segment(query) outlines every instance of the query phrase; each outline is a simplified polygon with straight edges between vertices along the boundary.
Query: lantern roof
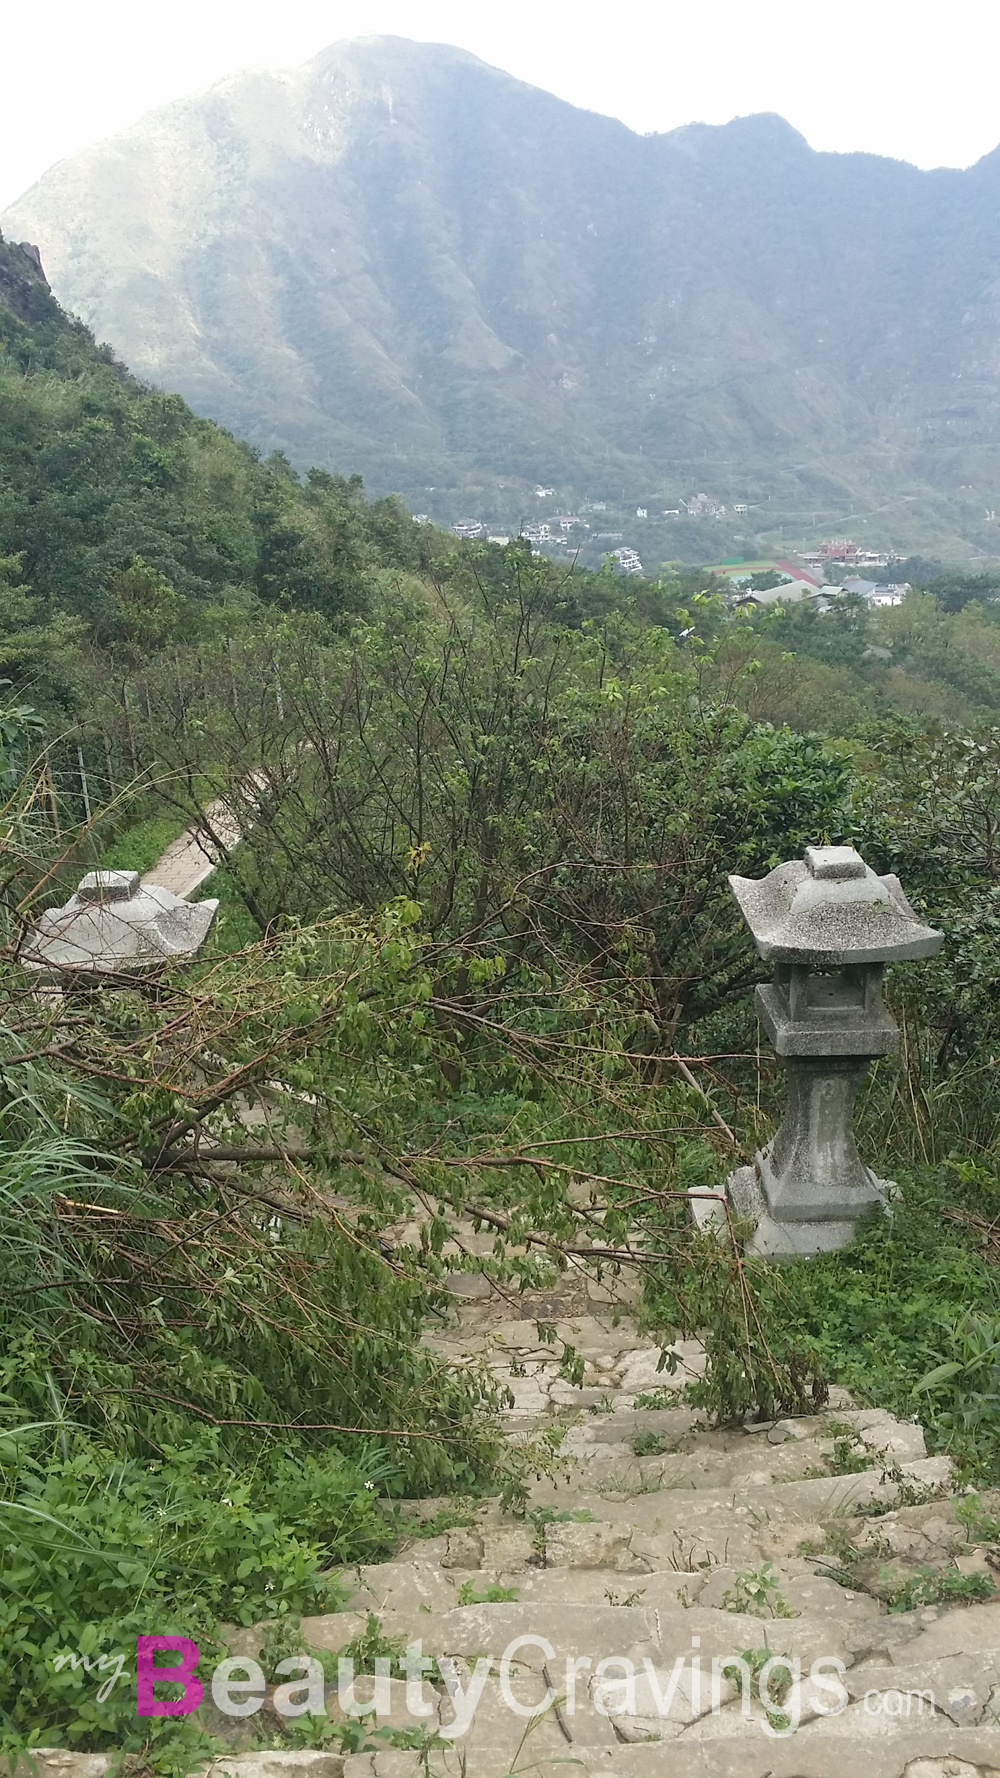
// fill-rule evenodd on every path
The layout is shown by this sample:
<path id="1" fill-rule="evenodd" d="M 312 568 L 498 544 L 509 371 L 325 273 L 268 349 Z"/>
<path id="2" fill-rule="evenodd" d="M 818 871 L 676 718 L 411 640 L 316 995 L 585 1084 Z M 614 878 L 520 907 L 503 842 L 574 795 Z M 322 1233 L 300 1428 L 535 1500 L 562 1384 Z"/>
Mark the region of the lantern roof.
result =
<path id="1" fill-rule="evenodd" d="M 936 954 L 944 935 L 920 922 L 895 875 L 878 876 L 851 846 L 807 846 L 803 859 L 781 864 L 760 880 L 731 875 L 728 880 L 763 960 L 823 967 L 917 959 Z"/>
<path id="2" fill-rule="evenodd" d="M 136 871 L 100 870 L 87 873 L 65 906 L 44 911 L 21 947 L 21 961 L 27 968 L 53 978 L 67 972 L 97 974 L 138 973 L 193 958 L 205 942 L 219 906 L 218 899 L 189 903 L 161 885 L 142 883 Z"/>

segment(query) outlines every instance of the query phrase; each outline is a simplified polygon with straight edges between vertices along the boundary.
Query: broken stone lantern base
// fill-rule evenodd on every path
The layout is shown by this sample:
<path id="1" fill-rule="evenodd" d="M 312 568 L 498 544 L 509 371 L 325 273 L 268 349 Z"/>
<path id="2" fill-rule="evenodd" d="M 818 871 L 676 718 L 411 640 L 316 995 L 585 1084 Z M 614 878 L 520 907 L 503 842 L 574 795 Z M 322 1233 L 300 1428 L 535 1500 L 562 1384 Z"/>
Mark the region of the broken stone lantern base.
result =
<path id="1" fill-rule="evenodd" d="M 215 899 L 190 904 L 162 886 L 141 884 L 136 871 L 106 870 L 87 873 L 66 905 L 44 912 L 22 946 L 19 960 L 40 980 L 65 986 L 68 980 L 112 975 L 145 973 L 193 958 L 205 942 L 220 903 Z"/>
<path id="2" fill-rule="evenodd" d="M 763 958 L 775 964 L 774 982 L 757 988 L 758 1015 L 786 1069 L 788 1097 L 783 1123 L 751 1165 L 737 1170 L 726 1183 L 732 1211 L 757 1225 L 750 1250 L 768 1255 L 809 1255 L 846 1245 L 862 1218 L 884 1204 L 889 1187 L 863 1163 L 853 1131 L 854 1098 L 872 1060 L 897 1050 L 899 1030 L 881 998 L 885 962 L 926 957 L 937 951 L 944 936 L 919 923 L 895 876 L 877 877 L 852 847 L 808 847 L 803 860 L 779 866 L 761 881 L 732 877 L 729 881 Z M 712 1215 L 711 1200 L 694 1200 L 699 1221 Z"/>

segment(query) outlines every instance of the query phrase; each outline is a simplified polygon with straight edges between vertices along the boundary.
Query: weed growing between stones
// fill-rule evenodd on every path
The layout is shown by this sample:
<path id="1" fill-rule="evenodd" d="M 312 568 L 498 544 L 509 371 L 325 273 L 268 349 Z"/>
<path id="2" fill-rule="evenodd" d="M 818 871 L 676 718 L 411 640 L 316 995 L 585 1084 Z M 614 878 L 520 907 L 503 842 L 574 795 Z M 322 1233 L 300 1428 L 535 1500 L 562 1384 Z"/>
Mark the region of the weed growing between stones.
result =
<path id="1" fill-rule="evenodd" d="M 769 1561 L 755 1569 L 746 1569 L 737 1574 L 732 1588 L 726 1590 L 723 1596 L 723 1609 L 733 1612 L 771 1618 L 790 1618 L 800 1615 L 789 1607 L 780 1590 L 780 1584 Z"/>
<path id="2" fill-rule="evenodd" d="M 478 1588 L 472 1581 L 465 1581 L 459 1589 L 457 1604 L 463 1606 L 515 1602 L 518 1598 L 518 1588 L 507 1588 L 495 1583 L 488 1583 Z"/>
<path id="3" fill-rule="evenodd" d="M 931 1566 L 921 1566 L 902 1582 L 886 1576 L 882 1595 L 890 1613 L 909 1611 L 921 1606 L 944 1604 L 966 1604 L 993 1598 L 997 1590 L 991 1579 L 983 1574 L 964 1574 L 955 1569 L 936 1569 Z"/>
<path id="4" fill-rule="evenodd" d="M 769 1724 L 776 1731 L 785 1732 L 791 1727 L 791 1719 L 779 1706 L 788 1694 L 794 1682 L 793 1670 L 776 1661 L 772 1651 L 766 1648 L 742 1650 L 738 1658 L 741 1665 L 733 1664 L 722 1667 L 723 1676 L 736 1686 L 741 1698 L 754 1695 L 752 1687 L 756 1685 L 759 1696 L 761 1674 L 773 1662 L 769 1673 L 767 1690 L 769 1702 L 762 1699 Z"/>

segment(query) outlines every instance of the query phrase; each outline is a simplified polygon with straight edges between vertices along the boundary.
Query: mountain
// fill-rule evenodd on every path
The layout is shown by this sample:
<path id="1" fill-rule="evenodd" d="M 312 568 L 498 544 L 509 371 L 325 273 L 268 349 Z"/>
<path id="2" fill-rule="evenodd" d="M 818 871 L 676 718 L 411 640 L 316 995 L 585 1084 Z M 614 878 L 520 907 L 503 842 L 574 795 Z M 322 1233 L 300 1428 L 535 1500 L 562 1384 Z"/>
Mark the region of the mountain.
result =
<path id="1" fill-rule="evenodd" d="M 758 535 L 796 545 L 849 526 L 859 538 L 897 548 L 1000 553 L 991 511 L 1000 504 L 1000 150 L 966 171 L 924 171 L 876 156 L 820 154 L 778 116 L 762 115 L 640 138 L 616 120 L 576 109 L 455 49 L 373 37 L 335 45 L 296 71 L 252 71 L 152 113 L 131 129 L 54 167 L 0 219 L 5 234 L 37 243 L 55 294 L 122 354 L 132 369 L 259 444 L 402 492 L 414 507 L 451 520 L 467 510 L 494 526 L 537 514 L 536 481 L 566 502 L 603 501 L 608 511 L 650 512 L 644 550 L 709 557 Z M 700 490 L 729 507 L 726 520 L 655 520 Z"/>

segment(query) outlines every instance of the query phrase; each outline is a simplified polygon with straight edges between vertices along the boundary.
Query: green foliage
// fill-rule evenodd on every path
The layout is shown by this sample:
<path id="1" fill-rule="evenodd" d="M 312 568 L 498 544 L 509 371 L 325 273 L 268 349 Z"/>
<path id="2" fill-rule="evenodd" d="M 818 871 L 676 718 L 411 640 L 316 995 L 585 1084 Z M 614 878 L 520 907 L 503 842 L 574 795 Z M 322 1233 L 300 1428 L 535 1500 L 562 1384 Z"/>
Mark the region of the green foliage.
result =
<path id="1" fill-rule="evenodd" d="M 964 1476 L 988 1482 L 1000 1478 L 1000 1451 L 996 1415 L 1000 1297 L 995 1271 L 977 1252 L 961 1225 L 941 1213 L 978 1199 L 978 1185 L 946 1166 L 899 1178 L 900 1196 L 891 1214 L 864 1228 L 849 1248 L 781 1273 L 779 1294 L 763 1293 L 762 1310 L 771 1328 L 780 1321 L 786 1339 L 793 1328 L 815 1351 L 819 1365 L 862 1396 L 905 1416 L 920 1415 L 933 1448 L 950 1451 Z"/>
<path id="2" fill-rule="evenodd" d="M 833 1451 L 827 1460 L 827 1468 L 829 1473 L 837 1475 L 860 1473 L 871 1467 L 874 1454 L 855 1434 L 843 1436 L 835 1440 Z"/>
<path id="3" fill-rule="evenodd" d="M 915 574 L 910 578 L 920 586 L 921 590 L 932 595 L 941 609 L 947 612 L 959 612 L 972 602 L 984 603 L 995 600 L 1000 592 L 1000 574 L 994 572 L 981 574 L 941 573 L 928 577 L 924 574 Z"/>
<path id="4" fill-rule="evenodd" d="M 749 979 L 746 952 L 724 880 L 725 869 L 763 870 L 845 823 L 850 762 L 816 738 L 752 723 L 731 707 L 695 702 L 696 678 L 665 633 L 625 612 L 572 632 L 549 621 L 547 572 L 515 554 L 500 584 L 440 585 L 438 607 L 399 580 L 373 597 L 373 614 L 340 640 L 311 623 L 285 621 L 232 648 L 204 648 L 150 669 L 127 703 L 104 707 L 103 720 L 130 733 L 177 799 L 199 774 L 244 817 L 245 841 L 227 868 L 261 930 L 290 915 L 308 920 L 325 906 L 376 908 L 393 896 L 419 899 L 429 935 L 453 948 L 459 992 L 486 989 L 502 973 L 513 986 L 555 956 L 588 971 L 597 992 L 628 980 L 627 1001 L 664 1041 L 681 1014 L 742 993 Z M 475 948 L 475 961 L 459 962 L 462 946 Z"/>
<path id="5" fill-rule="evenodd" d="M 738 1658 L 743 1665 L 732 1664 L 722 1667 L 723 1676 L 736 1686 L 742 1699 L 749 1690 L 751 1697 L 753 1683 L 759 1681 L 764 1669 L 775 1658 L 770 1648 L 742 1649 Z M 793 1669 L 779 1661 L 771 1669 L 768 1679 L 767 1690 L 768 1696 L 773 1702 L 764 1706 L 770 1727 L 779 1734 L 788 1732 L 791 1727 L 791 1718 L 778 1707 L 787 1696 L 794 1682 Z"/>
<path id="6" fill-rule="evenodd" d="M 978 1493 L 972 1491 L 956 1503 L 955 1512 L 969 1542 L 994 1545 L 1000 1538 L 1000 1521 L 987 1507 Z"/>
<path id="7" fill-rule="evenodd" d="M 666 1448 L 664 1439 L 661 1434 L 649 1431 L 644 1431 L 636 1435 L 631 1443 L 634 1453 L 637 1457 L 656 1456 L 663 1454 Z"/>
<path id="8" fill-rule="evenodd" d="M 659 1410 L 677 1406 L 677 1390 L 663 1388 L 659 1390 L 640 1392 L 635 1398 L 633 1407 L 637 1410 Z"/>
<path id="9" fill-rule="evenodd" d="M 393 1675 L 398 1678 L 404 1674 L 400 1663 L 404 1650 L 405 1638 L 401 1636 L 388 1636 L 383 1632 L 380 1618 L 375 1613 L 369 1612 L 366 1618 L 365 1628 L 348 1641 L 339 1652 L 341 1657 L 353 1661 L 356 1673 L 376 1673 L 375 1661 L 388 1661 Z"/>
<path id="10" fill-rule="evenodd" d="M 753 572 L 745 584 L 746 590 L 752 593 L 766 592 L 791 583 L 791 576 L 774 569 Z"/>
<path id="11" fill-rule="evenodd" d="M 882 1594 L 891 1613 L 910 1611 L 924 1606 L 942 1604 L 968 1604 L 993 1598 L 997 1590 L 988 1576 L 981 1574 L 962 1574 L 954 1569 L 938 1570 L 925 1565 L 904 1579 L 891 1579 Z"/>
<path id="12" fill-rule="evenodd" d="M 1000 606 L 988 576 L 971 588 L 968 600 L 948 597 L 947 577 L 932 590 L 913 589 L 897 607 L 872 608 L 862 596 L 831 592 L 829 608 L 821 611 L 810 601 L 738 614 L 720 636 L 713 671 L 750 715 L 801 729 L 812 728 L 828 735 L 884 739 L 900 721 L 909 722 L 914 737 L 943 723 L 970 725 L 996 721 L 1000 711 Z"/>
<path id="13" fill-rule="evenodd" d="M 175 814 L 157 813 L 131 824 L 101 852 L 100 869 L 136 870 L 143 875 L 157 862 L 165 850 L 184 828 L 182 818 Z"/>
<path id="14" fill-rule="evenodd" d="M 256 452 L 192 412 L 181 399 L 139 383 L 53 302 L 20 249 L 0 241 L 0 673 L 21 685 L 31 684 L 36 702 L 53 716 L 87 701 L 89 672 L 82 671 L 80 643 L 91 642 L 121 672 L 188 637 L 232 634 L 251 621 L 260 604 L 319 610 L 330 620 L 365 608 L 371 577 L 388 564 L 417 568 L 441 543 L 423 535 L 397 501 L 366 502 L 360 480 L 314 471 L 303 481 L 279 454 L 262 463 Z M 107 667 L 104 657 L 94 675 L 99 683 Z"/>
<path id="15" fill-rule="evenodd" d="M 515 1602 L 518 1597 L 518 1590 L 504 1587 L 491 1582 L 478 1589 L 473 1581 L 466 1581 L 459 1590 L 458 1599 L 459 1606 Z"/>
<path id="16" fill-rule="evenodd" d="M 774 1574 L 771 1562 L 765 1562 L 759 1568 L 743 1570 L 736 1575 L 733 1586 L 724 1593 L 722 1604 L 724 1610 L 769 1618 L 789 1618 L 799 1615 L 788 1606 L 781 1592 L 779 1578 Z"/>
<path id="17" fill-rule="evenodd" d="M 0 1692 L 0 1747 L 61 1742 L 147 1751 L 162 1770 L 194 1757 L 205 1746 L 192 1725 L 135 1716 L 134 1658 L 136 1634 L 183 1634 L 197 1641 L 206 1667 L 221 1657 L 222 1621 L 250 1624 L 265 1616 L 293 1624 L 292 1614 L 335 1610 L 347 1595 L 322 1569 L 334 1562 L 373 1560 L 390 1547 L 390 1534 L 367 1483 L 380 1476 L 377 1461 L 361 1467 L 337 1453 L 294 1454 L 292 1448 L 263 1451 L 251 1469 L 232 1465 L 216 1435 L 203 1428 L 153 1462 L 117 1458 L 107 1447 L 79 1433 L 68 1420 L 35 1429 L 17 1419 L 8 1392 L 0 1446 L 0 1646 L 3 1656 Z M 59 1656 L 105 1657 L 107 1677 L 119 1652 L 125 1657 L 120 1679 L 104 1688 L 100 1677 Z"/>

